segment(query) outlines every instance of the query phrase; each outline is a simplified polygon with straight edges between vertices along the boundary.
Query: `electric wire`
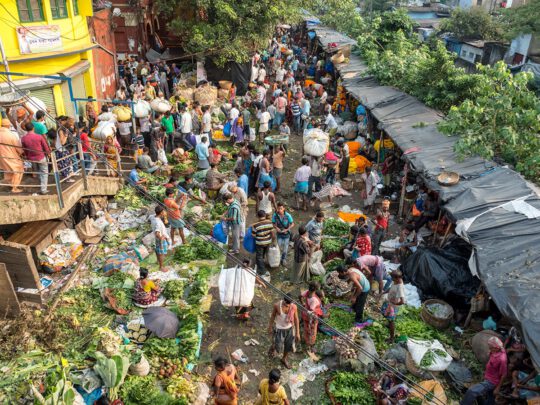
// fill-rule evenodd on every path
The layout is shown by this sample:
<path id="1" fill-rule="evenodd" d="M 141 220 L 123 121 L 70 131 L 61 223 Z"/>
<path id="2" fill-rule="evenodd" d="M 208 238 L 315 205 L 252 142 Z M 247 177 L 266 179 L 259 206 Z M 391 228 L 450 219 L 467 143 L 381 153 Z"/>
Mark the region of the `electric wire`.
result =
<path id="1" fill-rule="evenodd" d="M 196 229 L 195 224 L 185 218 L 187 227 L 191 234 L 204 241 L 211 244 L 232 262 L 241 267 L 259 280 L 270 289 L 282 297 L 286 297 L 300 309 L 306 312 L 310 312 L 300 302 L 288 294 L 271 283 L 260 277 L 253 268 L 244 266 L 243 261 L 239 258 L 231 254 L 217 243 L 214 239 L 206 235 L 200 234 Z M 392 373 L 415 388 L 420 393 L 426 398 L 431 397 L 432 393 L 418 384 L 407 376 L 403 374 L 397 369 L 391 366 L 370 353 L 344 333 L 334 328 L 322 318 L 312 314 L 319 322 L 330 330 L 334 334 L 344 340 L 347 344 L 363 354 L 383 369 Z M 168 213 L 173 211 L 162 202 L 148 193 L 147 191 L 139 187 L 134 187 L 136 191 L 148 200 L 154 202 L 163 208 Z M 100 157 L 101 161 L 127 183 L 131 186 L 130 180 L 121 172 L 119 168 L 115 168 L 107 162 L 106 157 Z M 437 397 L 433 397 L 429 400 L 444 405 L 443 401 Z M 28 96 L 24 96 L 33 105 L 37 108 L 40 108 Z M 10 79 L 4 79 L 10 81 L 12 86 L 17 87 Z M 45 114 L 54 119 L 49 113 L 45 111 Z M 75 138 L 77 143 L 81 143 L 80 139 Z M 68 131 L 68 128 L 59 125 Z"/>

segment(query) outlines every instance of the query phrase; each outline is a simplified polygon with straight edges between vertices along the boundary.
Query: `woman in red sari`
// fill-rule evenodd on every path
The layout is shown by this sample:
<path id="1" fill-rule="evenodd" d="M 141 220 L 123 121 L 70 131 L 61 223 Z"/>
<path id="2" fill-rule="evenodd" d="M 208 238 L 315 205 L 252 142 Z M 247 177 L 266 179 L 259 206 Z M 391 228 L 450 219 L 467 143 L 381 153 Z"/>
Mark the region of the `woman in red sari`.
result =
<path id="1" fill-rule="evenodd" d="M 308 352 L 312 352 L 316 342 L 318 327 L 318 319 L 315 317 L 322 317 L 323 315 L 322 307 L 324 296 L 321 290 L 318 282 L 309 282 L 308 290 L 303 292 L 300 297 L 301 304 L 309 311 L 302 311 L 304 341 L 307 347 Z"/>

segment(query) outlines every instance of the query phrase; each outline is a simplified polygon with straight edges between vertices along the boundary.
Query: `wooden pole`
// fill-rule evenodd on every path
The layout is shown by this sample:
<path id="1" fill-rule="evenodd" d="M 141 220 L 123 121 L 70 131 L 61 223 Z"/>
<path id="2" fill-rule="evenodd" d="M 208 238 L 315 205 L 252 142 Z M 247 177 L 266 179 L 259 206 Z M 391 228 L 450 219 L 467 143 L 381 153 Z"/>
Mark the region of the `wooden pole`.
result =
<path id="1" fill-rule="evenodd" d="M 451 223 L 448 223 L 443 239 L 442 239 L 440 244 L 439 247 L 442 247 L 449 233 L 450 229 L 452 225 Z"/>
<path id="2" fill-rule="evenodd" d="M 432 244 L 435 245 L 438 237 L 438 233 L 437 232 L 439 223 L 441 218 L 442 212 L 443 211 L 439 210 L 439 214 L 435 229 L 434 238 L 433 236 Z"/>
<path id="3" fill-rule="evenodd" d="M 402 180 L 402 186 L 400 200 L 398 212 L 398 217 L 401 218 L 403 217 L 404 200 L 406 191 L 407 180 L 408 172 L 408 163 L 405 163 L 404 170 L 404 176 Z"/>

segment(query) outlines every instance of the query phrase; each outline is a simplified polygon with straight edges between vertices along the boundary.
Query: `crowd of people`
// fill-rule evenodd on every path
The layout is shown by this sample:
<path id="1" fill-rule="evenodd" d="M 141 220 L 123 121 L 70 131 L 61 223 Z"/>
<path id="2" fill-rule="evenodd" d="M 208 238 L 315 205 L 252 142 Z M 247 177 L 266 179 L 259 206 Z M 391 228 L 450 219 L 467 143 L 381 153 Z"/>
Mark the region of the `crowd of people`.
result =
<path id="1" fill-rule="evenodd" d="M 311 259 L 324 245 L 323 231 L 327 216 L 319 205 L 326 199 L 331 202 L 341 184 L 349 179 L 352 155 L 351 145 L 340 130 L 339 114 L 346 113 L 356 123 L 355 156 L 361 156 L 365 163 L 359 188 L 351 190 L 362 204 L 363 214 L 356 219 L 339 254 L 345 259 L 336 269 L 339 278 L 352 286 L 350 301 L 357 326 L 366 325 L 365 307 L 369 296 L 373 296 L 388 324 L 389 342 L 395 342 L 395 320 L 406 300 L 402 274 L 399 270 L 387 271 L 381 246 L 390 236 L 391 198 L 383 195 L 381 190 L 390 191 L 393 173 L 400 170 L 399 158 L 391 143 L 369 126 L 367 110 L 357 103 L 342 103 L 336 92 L 336 78 L 332 62 L 322 54 L 310 54 L 299 35 L 287 30 L 279 30 L 266 49 L 253 55 L 250 90 L 242 97 L 233 84 L 221 109 L 225 117 L 222 127 L 237 152 L 225 155 L 216 145 L 211 107 L 175 98 L 175 88 L 182 79 L 182 71 L 177 65 L 160 62 L 152 64 L 132 57 L 119 63 L 119 87 L 114 100 L 102 104 L 99 115 L 90 97 L 79 120 L 64 115 L 53 121 L 46 112 L 23 106 L 7 113 L 0 127 L 0 168 L 13 193 L 22 193 L 21 181 L 26 168 L 32 166 L 32 174 L 39 177 L 41 194 L 48 193 L 49 156 L 54 153 L 60 176 L 70 182 L 81 167 L 92 175 L 100 155 L 107 161 L 107 175 L 117 176 L 121 155 L 132 156 L 137 165 L 129 174 L 129 184 L 144 192 L 147 179 L 140 174 L 164 174 L 169 152 L 179 163 L 193 157 L 202 176 L 172 173 L 166 184 L 165 197 L 156 208 L 152 221 L 157 259 L 161 271 L 167 271 L 166 256 L 177 243 L 186 244 L 184 211 L 190 198 L 203 202 L 220 199 L 228 207 L 220 219 L 227 235 L 230 255 L 239 256 L 248 239 L 253 242 L 253 260 L 244 258 L 243 267 L 255 262 L 256 281 L 262 288 L 272 274 L 266 262 L 273 247 L 278 246 L 279 265 L 287 270 L 290 285 L 303 288 L 296 300 L 307 310 L 301 310 L 289 296 L 274 303 L 268 323 L 268 333 L 273 337 L 268 356 L 280 356 L 283 367 L 291 368 L 289 356 L 301 342 L 311 353 L 317 339 L 319 318 L 325 315 L 324 307 L 327 300 L 320 284 L 310 276 Z M 484 381 L 470 388 L 461 403 L 467 405 L 483 394 L 498 395 L 506 382 L 511 384 L 510 396 L 521 397 L 526 392 L 540 392 L 538 376 L 516 352 L 523 353 L 523 348 L 508 350 L 501 341 L 489 339 L 491 353 Z M 304 224 L 287 203 L 283 175 L 288 149 L 286 144 L 268 145 L 264 139 L 271 133 L 285 137 L 298 136 L 313 128 L 318 128 L 331 135 L 328 151 L 322 156 L 302 156 L 293 177 L 296 212 L 314 210 L 311 219 Z M 440 219 L 436 195 L 420 185 L 408 222 L 399 229 L 397 246 L 385 255 L 392 261 L 401 263 L 420 244 L 419 231 Z M 92 129 L 101 121 L 109 121 L 113 107 L 141 99 L 151 101 L 157 98 L 171 100 L 172 109 L 164 113 L 149 112 L 148 116 L 125 122 L 114 121 L 115 133 L 106 137 L 100 151 L 90 142 Z M 219 356 L 214 363 L 217 374 L 212 382 L 215 404 L 236 404 L 240 385 L 237 370 L 225 359 Z M 260 382 L 258 404 L 289 404 L 287 396 L 280 382 L 280 370 L 272 369 L 267 378 Z M 378 389 L 379 403 L 403 403 L 409 392 L 407 385 L 392 375 L 384 375 Z M 145 306 L 157 301 L 161 291 L 159 285 L 148 279 L 148 272 L 142 268 L 136 287 L 136 302 Z M 238 307 L 237 319 L 248 320 L 250 307 Z M 254 220 L 249 224 L 249 197 L 255 201 Z M 233 171 L 220 171 L 221 163 L 233 159 Z M 75 153 L 77 143 L 81 144 L 84 160 Z M 510 362 L 505 354 L 520 361 Z"/>

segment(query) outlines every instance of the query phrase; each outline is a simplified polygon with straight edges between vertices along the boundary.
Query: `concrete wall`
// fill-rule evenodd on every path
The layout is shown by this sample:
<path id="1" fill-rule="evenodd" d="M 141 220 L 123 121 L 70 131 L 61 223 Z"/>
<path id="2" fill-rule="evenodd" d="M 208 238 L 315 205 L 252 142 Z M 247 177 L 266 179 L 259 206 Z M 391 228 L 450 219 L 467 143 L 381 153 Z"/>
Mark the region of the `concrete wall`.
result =
<path id="1" fill-rule="evenodd" d="M 63 192 L 64 208 L 60 208 L 56 194 L 52 194 L 43 196 L 21 196 L 17 195 L 6 197 L 0 197 L 0 225 L 4 225 L 59 218 L 68 212 L 82 197 L 89 196 L 100 195 L 111 196 L 116 194 L 122 187 L 121 179 L 95 176 L 88 177 L 88 190 L 84 189 L 83 179 L 78 180 Z"/>

